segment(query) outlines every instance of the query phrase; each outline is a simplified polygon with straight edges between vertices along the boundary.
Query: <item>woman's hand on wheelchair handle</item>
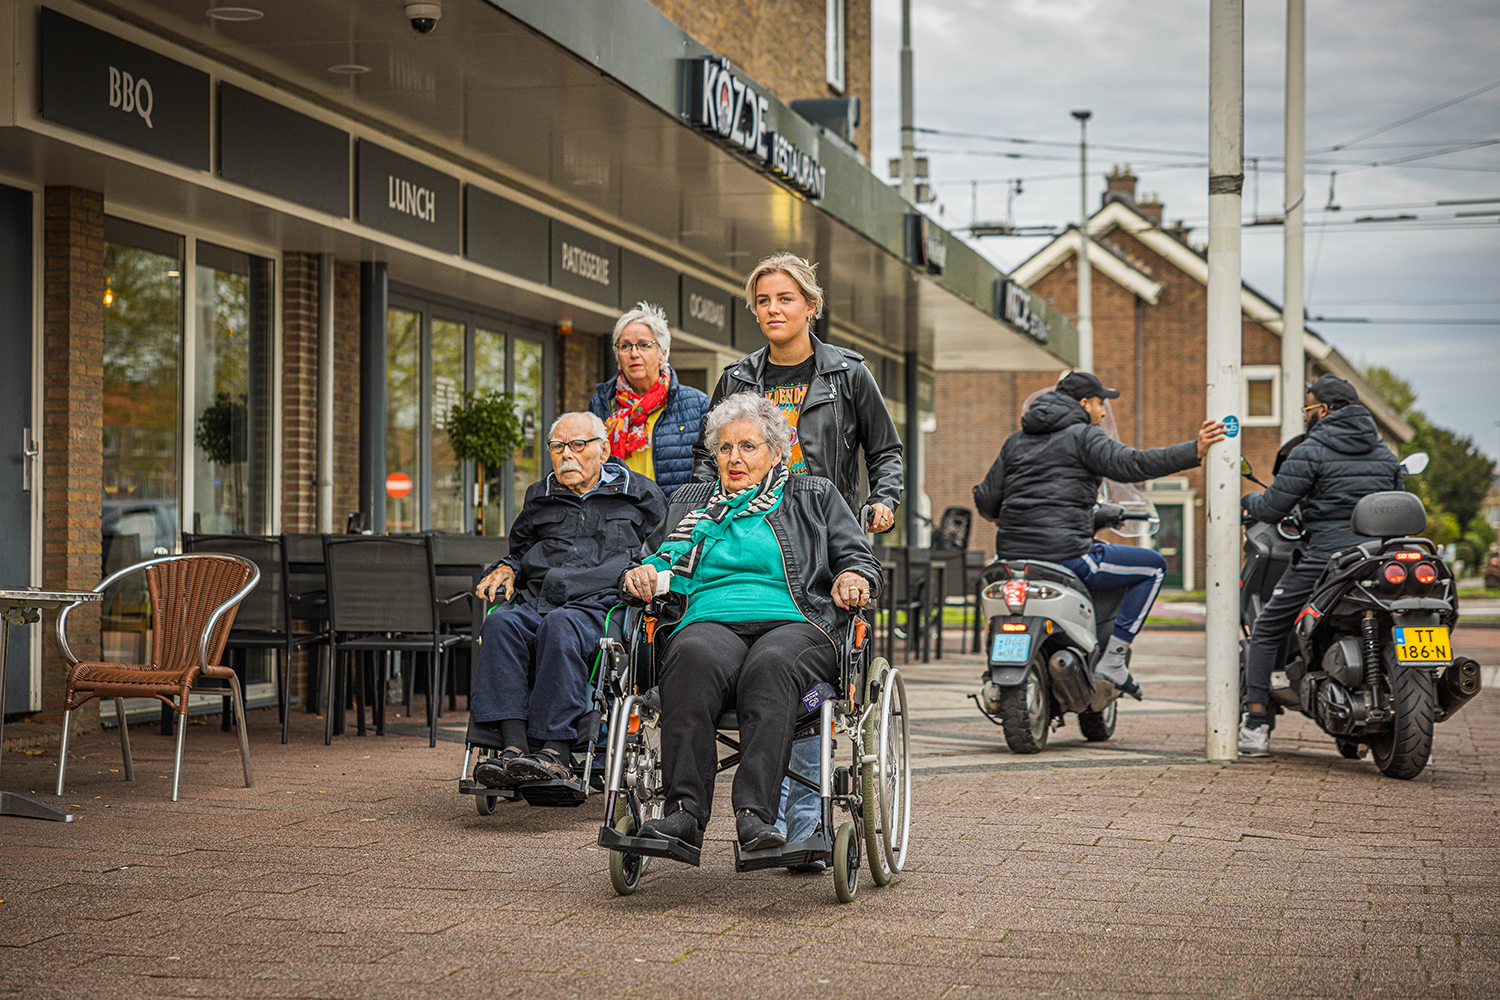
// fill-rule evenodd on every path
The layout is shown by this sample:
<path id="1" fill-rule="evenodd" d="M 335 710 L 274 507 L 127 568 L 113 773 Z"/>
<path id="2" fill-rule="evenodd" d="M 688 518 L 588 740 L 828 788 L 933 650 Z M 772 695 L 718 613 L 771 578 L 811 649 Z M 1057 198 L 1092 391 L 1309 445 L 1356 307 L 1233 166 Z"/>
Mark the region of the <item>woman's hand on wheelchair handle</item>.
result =
<path id="1" fill-rule="evenodd" d="M 870 601 L 871 585 L 864 577 L 853 571 L 845 571 L 836 578 L 831 589 L 834 602 L 839 608 L 848 609 L 861 607 Z"/>
<path id="2" fill-rule="evenodd" d="M 658 571 L 653 567 L 646 565 L 640 565 L 632 568 L 625 573 L 622 582 L 622 590 L 644 603 L 650 603 L 656 596 L 657 580 Z"/>

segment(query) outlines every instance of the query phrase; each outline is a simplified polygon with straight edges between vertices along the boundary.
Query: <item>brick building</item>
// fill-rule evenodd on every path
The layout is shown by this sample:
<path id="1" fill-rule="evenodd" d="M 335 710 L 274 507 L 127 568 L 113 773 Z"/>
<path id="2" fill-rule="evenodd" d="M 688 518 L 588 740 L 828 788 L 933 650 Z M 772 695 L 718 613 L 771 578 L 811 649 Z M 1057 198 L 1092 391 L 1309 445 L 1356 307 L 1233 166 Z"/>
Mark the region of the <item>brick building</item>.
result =
<path id="1" fill-rule="evenodd" d="M 1039 368 L 1068 363 L 1067 330 L 1047 348 L 993 310 L 997 269 L 932 225 L 917 255 L 906 235 L 911 207 L 869 170 L 870 0 L 767 0 L 709 5 L 662 0 L 584 0 L 565 4 L 448 0 L 433 31 L 419 34 L 390 0 L 310 0 L 294 5 L 196 6 L 171 0 L 0 0 L 0 49 L 18 71 L 0 75 L 0 342 L 8 362 L 0 404 L 0 583 L 90 589 L 106 571 L 180 548 L 182 532 L 267 534 L 340 530 L 352 511 L 375 531 L 473 531 L 476 469 L 452 457 L 443 422 L 463 391 L 510 393 L 529 436 L 489 488 L 484 530 L 505 532 L 528 485 L 548 471 L 541 435 L 559 412 L 582 408 L 614 366 L 607 336 L 621 310 L 644 298 L 664 308 L 673 328 L 672 362 L 685 382 L 702 386 L 763 338 L 737 298 L 744 271 L 764 254 L 786 249 L 820 262 L 829 305 L 825 336 L 864 352 L 905 432 L 930 421 L 934 360 L 948 336 Z M 63 664 L 42 626 L 11 629 L 8 711 L 57 711 Z M 115 597 L 76 618 L 79 652 L 141 656 L 140 607 Z M 251 704 L 274 696 L 261 666 L 250 677 Z M 913 493 L 921 494 L 921 446 L 912 441 Z M 946 245 L 947 273 L 926 256 Z"/>
<path id="2" fill-rule="evenodd" d="M 1190 245 L 1185 227 L 1162 225 L 1162 204 L 1153 197 L 1136 200 L 1136 180 L 1127 167 L 1109 174 L 1102 207 L 1090 219 L 1095 374 L 1122 395 L 1111 403 L 1121 441 L 1138 448 L 1158 447 L 1193 438 L 1205 413 L 1207 265 L 1202 249 Z M 1023 403 L 1031 394 L 1054 385 L 1059 373 L 939 371 L 936 389 L 937 432 L 929 436 L 927 482 L 935 511 L 950 506 L 973 507 L 971 487 L 982 479 L 1006 437 L 1018 429 Z M 1244 392 L 1242 453 L 1260 473 L 1269 473 L 1280 441 L 1280 306 L 1247 285 L 1243 290 L 1242 368 Z M 1196 469 L 1143 485 L 1163 519 L 1154 544 L 1168 560 L 1170 586 L 1194 588 L 1204 577 L 1203 471 Z M 1012 277 L 1070 318 L 1077 315 L 1077 227 L 1050 242 L 1015 270 Z M 1412 429 L 1375 393 L 1337 349 L 1309 329 L 1304 336 L 1308 380 L 1330 373 L 1353 382 L 1391 445 L 1411 438 Z M 993 529 L 982 520 L 976 524 L 970 546 L 993 552 Z"/>

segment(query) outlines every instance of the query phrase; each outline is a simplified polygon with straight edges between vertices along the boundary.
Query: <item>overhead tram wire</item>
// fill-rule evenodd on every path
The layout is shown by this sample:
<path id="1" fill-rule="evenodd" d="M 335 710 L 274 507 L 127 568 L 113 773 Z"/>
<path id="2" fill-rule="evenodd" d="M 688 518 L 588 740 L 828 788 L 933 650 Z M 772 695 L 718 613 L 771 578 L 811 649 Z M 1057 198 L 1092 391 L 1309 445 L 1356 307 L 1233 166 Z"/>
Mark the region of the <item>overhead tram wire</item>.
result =
<path id="1" fill-rule="evenodd" d="M 1497 80 L 1459 96 L 1364 133 L 1357 137 L 1316 152 L 1332 152 L 1347 148 L 1368 139 L 1490 91 L 1500 88 L 1500 80 Z"/>

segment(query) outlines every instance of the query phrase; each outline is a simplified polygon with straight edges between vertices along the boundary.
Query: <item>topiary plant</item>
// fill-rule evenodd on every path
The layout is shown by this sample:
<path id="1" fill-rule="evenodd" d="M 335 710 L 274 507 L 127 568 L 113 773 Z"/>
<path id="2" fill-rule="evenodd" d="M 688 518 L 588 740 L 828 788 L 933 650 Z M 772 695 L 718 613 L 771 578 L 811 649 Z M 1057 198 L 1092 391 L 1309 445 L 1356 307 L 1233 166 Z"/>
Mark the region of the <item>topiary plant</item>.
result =
<path id="1" fill-rule="evenodd" d="M 447 412 L 445 423 L 450 443 L 456 457 L 462 461 L 474 461 L 476 465 L 476 480 L 480 485 L 481 501 L 487 470 L 498 473 L 503 464 L 524 441 L 524 433 L 511 396 L 496 391 L 483 395 L 468 391 Z M 476 533 L 483 534 L 483 502 L 476 504 Z"/>

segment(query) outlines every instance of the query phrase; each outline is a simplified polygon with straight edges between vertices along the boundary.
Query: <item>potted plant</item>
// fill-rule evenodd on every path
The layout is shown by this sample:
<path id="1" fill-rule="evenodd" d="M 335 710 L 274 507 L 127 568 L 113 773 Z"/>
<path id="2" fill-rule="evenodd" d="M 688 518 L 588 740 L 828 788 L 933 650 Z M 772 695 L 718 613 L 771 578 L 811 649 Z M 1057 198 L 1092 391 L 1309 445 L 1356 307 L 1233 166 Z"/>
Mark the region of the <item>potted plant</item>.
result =
<path id="1" fill-rule="evenodd" d="M 248 397 L 242 393 L 237 400 L 226 392 L 218 392 L 214 402 L 205 408 L 198 421 L 194 437 L 195 443 L 211 464 L 230 467 L 233 481 L 235 531 L 245 531 L 245 500 L 243 488 L 244 464 L 248 456 Z"/>
<path id="2" fill-rule="evenodd" d="M 476 462 L 475 534 L 484 535 L 485 488 L 488 484 L 487 474 L 497 474 L 505 461 L 524 441 L 522 426 L 516 412 L 513 398 L 508 394 L 493 391 L 483 395 L 468 391 L 447 412 L 445 423 L 451 446 L 458 460 Z"/>

